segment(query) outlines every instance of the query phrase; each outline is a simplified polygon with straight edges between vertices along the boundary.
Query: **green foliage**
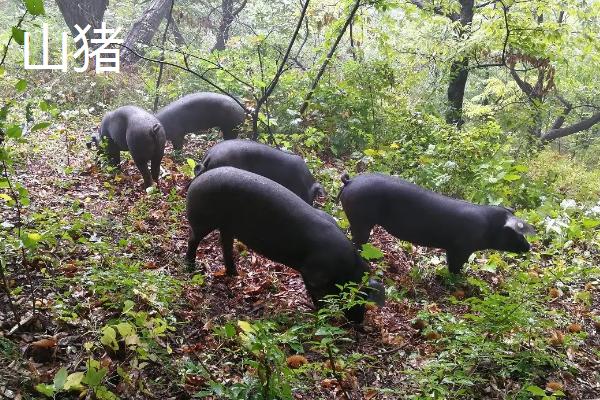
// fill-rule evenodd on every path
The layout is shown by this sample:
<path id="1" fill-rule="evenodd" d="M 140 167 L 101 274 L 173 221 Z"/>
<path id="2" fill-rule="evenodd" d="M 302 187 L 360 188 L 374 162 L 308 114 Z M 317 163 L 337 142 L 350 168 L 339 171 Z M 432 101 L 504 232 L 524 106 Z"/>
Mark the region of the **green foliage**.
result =
<path id="1" fill-rule="evenodd" d="M 29 13 L 35 16 L 39 15 L 43 15 L 45 13 L 44 8 L 44 1 L 42 0 L 24 0 L 25 5 Z"/>
<path id="2" fill-rule="evenodd" d="M 460 318 L 448 313 L 425 314 L 420 317 L 429 319 L 431 324 L 439 334 L 438 344 L 441 348 L 440 352 L 426 363 L 422 370 L 416 372 L 422 396 L 440 398 L 451 396 L 456 397 L 480 397 L 489 382 L 490 377 L 494 376 L 498 385 L 502 385 L 503 379 L 516 378 L 524 382 L 534 382 L 540 378 L 544 378 L 547 371 L 562 365 L 561 359 L 551 350 L 545 334 L 555 324 L 547 319 L 543 299 L 538 295 L 541 285 L 529 281 L 526 274 L 520 274 L 503 288 L 505 294 L 493 293 L 486 282 L 470 278 L 470 284 L 481 290 L 481 297 L 472 297 L 461 303 L 468 306 L 469 312 Z"/>
<path id="3" fill-rule="evenodd" d="M 600 173 L 597 168 L 592 167 L 587 167 L 578 162 L 571 156 L 564 155 L 553 150 L 548 149 L 537 154 L 529 163 L 529 170 L 526 172 L 530 179 L 538 182 L 545 187 L 544 196 L 557 199 L 568 198 L 581 202 L 593 202 L 600 198 Z"/>
<path id="4" fill-rule="evenodd" d="M 363 5 L 353 24 L 353 49 L 345 37 L 315 93 L 306 116 L 297 112 L 308 86 L 345 17 L 350 0 L 333 5 L 311 1 L 309 16 L 278 85 L 259 115 L 261 137 L 302 155 L 329 195 L 322 209 L 335 216 L 342 229 L 349 228 L 340 206 L 332 201 L 340 187 L 339 173 L 382 172 L 394 174 L 441 193 L 483 204 L 502 204 L 519 208 L 518 215 L 537 226 L 532 252 L 521 256 L 482 251 L 470 262 L 466 280 L 448 275 L 442 254 L 408 245 L 389 246 L 411 260 L 400 268 L 385 268 L 382 250 L 367 244 L 361 256 L 381 265 L 391 306 L 372 321 L 383 333 L 389 313 L 417 310 L 437 296 L 442 310 L 422 312 L 434 339 L 429 346 L 411 336 L 401 387 L 375 388 L 383 394 L 398 397 L 433 398 L 482 398 L 491 381 L 504 397 L 555 399 L 564 393 L 544 389 L 546 376 L 566 372 L 577 375 L 566 355 L 587 343 L 585 332 L 567 334 L 562 345 L 549 345 L 548 336 L 573 321 L 566 307 L 582 310 L 596 322 L 594 285 L 600 275 L 600 219 L 597 127 L 549 145 L 538 142 L 534 128 L 549 128 L 565 108 L 558 94 L 574 104 L 564 126 L 597 111 L 598 87 L 598 4 L 548 1 L 494 3 L 477 8 L 471 30 L 435 13 L 460 11 L 458 1 L 425 2 L 423 11 L 410 2 L 371 1 Z M 371 375 L 369 356 L 357 352 L 353 338 L 363 336 L 343 323 L 343 311 L 365 305 L 360 284 L 326 300 L 328 306 L 315 313 L 256 320 L 230 312 L 204 316 L 200 299 L 198 315 L 180 309 L 187 300 L 214 296 L 224 285 L 209 273 L 180 277 L 176 263 L 155 263 L 157 236 L 182 240 L 184 204 L 175 184 L 166 196 L 157 192 L 137 199 L 127 212 L 95 209 L 94 199 L 70 198 L 72 188 L 82 195 L 89 171 L 79 166 L 54 166 L 46 148 L 50 141 L 65 140 L 68 155 L 79 155 L 80 138 L 92 130 L 106 111 L 130 102 L 151 108 L 158 66 L 146 63 L 132 73 L 98 75 L 30 73 L 19 69 L 24 32 L 48 21 L 53 33 L 64 29 L 64 21 L 50 1 L 28 0 L 6 4 L 4 43 L 12 35 L 6 65 L 1 65 L 0 144 L 0 267 L 9 279 L 0 283 L 20 311 L 43 313 L 42 320 L 82 334 L 85 366 L 60 365 L 63 355 L 53 360 L 54 376 L 44 383 L 18 382 L 19 387 L 49 398 L 80 397 L 114 399 L 124 386 L 136 389 L 137 396 L 161 396 L 158 386 L 171 396 L 198 390 L 197 396 L 235 399 L 313 397 L 321 379 L 351 379 L 351 369 L 366 371 L 360 381 Z M 188 42 L 186 64 L 252 106 L 272 78 L 290 36 L 299 5 L 291 2 L 250 2 L 233 24 L 227 50 L 209 54 L 210 41 Z M 451 64 L 465 56 L 470 65 L 465 102 L 466 124 L 460 129 L 443 122 Z M 167 67 L 159 92 L 161 105 L 189 92 L 215 89 L 195 77 Z M 176 20 L 184 35 L 214 36 L 204 4 L 176 5 Z M 544 95 L 531 101 L 515 83 L 507 67 L 477 68 L 477 64 L 499 62 L 507 39 L 507 58 L 527 82 L 535 84 L 541 70 L 535 64 L 545 64 Z M 137 194 L 124 188 L 122 175 L 102 175 L 99 196 L 114 202 Z M 127 26 L 140 14 L 137 5 L 126 3 L 110 9 L 117 26 Z M 21 358 L 17 346 L 0 337 L 1 367 Z M 47 177 L 59 171 L 54 182 L 34 179 L 30 197 L 28 172 L 40 162 Z M 203 377 L 202 387 L 193 390 L 176 376 L 185 361 L 185 373 Z M 182 350 L 197 332 L 204 350 L 189 356 Z M 295 370 L 285 362 L 290 354 L 305 354 L 311 361 Z M 468 286 L 468 297 L 446 297 L 445 289 Z M 195 163 L 189 159 L 175 171 L 192 177 Z M 48 184 L 60 195 L 60 202 L 44 202 Z M 565 303 L 549 299 L 550 289 L 560 289 Z M 212 318 L 232 321 L 211 331 Z M 12 19 L 26 10 L 28 14 L 18 27 Z M 182 56 L 167 51 L 168 60 L 183 63 Z M 158 58 L 161 50 L 148 46 L 146 55 Z M 377 333 L 369 332 L 367 339 L 382 342 Z M 512 26 L 508 38 L 503 24 Z M 173 260 L 180 249 L 172 245 Z M 564 22 L 555 20 L 564 11 Z"/>

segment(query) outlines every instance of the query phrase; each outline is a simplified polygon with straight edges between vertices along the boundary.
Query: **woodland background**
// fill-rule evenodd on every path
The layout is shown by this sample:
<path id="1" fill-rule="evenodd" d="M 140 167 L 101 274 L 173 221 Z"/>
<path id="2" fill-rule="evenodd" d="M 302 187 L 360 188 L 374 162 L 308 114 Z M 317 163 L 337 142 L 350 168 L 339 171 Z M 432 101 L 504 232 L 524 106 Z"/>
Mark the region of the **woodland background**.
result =
<path id="1" fill-rule="evenodd" d="M 600 79 L 600 3 L 596 0 L 405 0 L 300 1 L 230 0 L 73 1 L 1 0 L 0 5 L 0 357 L 0 398 L 135 398 L 316 399 L 479 398 L 590 399 L 600 397 Z M 240 278 L 225 278 L 217 233 L 202 242 L 199 256 L 205 272 L 186 273 L 181 262 L 186 244 L 185 193 L 195 162 L 221 135 L 214 131 L 190 139 L 182 159 L 166 152 L 160 192 L 143 193 L 136 168 L 129 160 L 119 172 L 100 162 L 84 145 L 106 111 L 131 103 L 152 111 L 192 91 L 223 91 L 242 101 L 250 115 L 243 135 L 302 154 L 329 195 L 319 206 L 333 215 L 344 230 L 349 225 L 335 199 L 343 172 L 378 171 L 397 175 L 438 192 L 482 204 L 511 206 L 537 229 L 531 254 L 476 253 L 461 278 L 449 275 L 442 252 L 402 243 L 378 229 L 363 254 L 379 271 L 388 289 L 386 306 L 369 310 L 364 328 L 349 326 L 339 317 L 340 299 L 320 313 L 313 312 L 298 274 L 238 246 Z M 48 23 L 52 38 L 75 24 L 99 27 L 103 20 L 109 28 L 122 27 L 121 73 L 24 71 L 21 45 L 24 29 L 33 33 L 33 54 L 40 54 L 41 23 Z M 60 47 L 54 40 L 52 58 Z"/>

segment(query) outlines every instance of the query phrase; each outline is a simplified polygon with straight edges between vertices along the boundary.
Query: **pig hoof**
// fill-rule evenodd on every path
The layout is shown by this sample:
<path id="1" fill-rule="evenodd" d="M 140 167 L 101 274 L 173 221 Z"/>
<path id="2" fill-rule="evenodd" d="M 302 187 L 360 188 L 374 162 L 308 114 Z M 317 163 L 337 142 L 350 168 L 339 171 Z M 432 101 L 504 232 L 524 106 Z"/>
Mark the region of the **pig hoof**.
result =
<path id="1" fill-rule="evenodd" d="M 188 272 L 190 273 L 195 271 L 196 269 L 196 263 L 194 262 L 190 262 L 186 260 L 185 263 L 186 272 Z"/>

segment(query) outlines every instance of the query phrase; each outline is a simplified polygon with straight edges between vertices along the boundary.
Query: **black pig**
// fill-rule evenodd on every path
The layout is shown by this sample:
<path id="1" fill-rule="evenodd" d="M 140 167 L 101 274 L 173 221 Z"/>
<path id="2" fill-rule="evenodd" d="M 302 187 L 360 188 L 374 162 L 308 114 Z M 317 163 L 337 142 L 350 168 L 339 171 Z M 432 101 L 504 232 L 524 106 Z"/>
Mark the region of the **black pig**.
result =
<path id="1" fill-rule="evenodd" d="M 233 239 L 237 238 L 250 248 L 272 260 L 294 268 L 301 274 L 309 294 L 316 307 L 321 306 L 320 300 L 327 295 L 340 293 L 336 286 L 351 282 L 360 283 L 363 276 L 369 269 L 352 244 L 334 222 L 324 217 L 322 212 L 311 207 L 282 185 L 259 175 L 231 167 L 221 167 L 198 175 L 190 184 L 187 195 L 187 215 L 191 230 L 186 257 L 187 266 L 194 268 L 196 251 L 200 241 L 213 230 L 219 229 L 226 271 L 230 275 L 237 274 L 233 253 Z M 364 316 L 364 306 L 357 306 L 347 312 L 348 319 L 361 323 Z M 373 280 L 370 285 L 371 298 L 382 301 L 383 286 Z"/>
<path id="2" fill-rule="evenodd" d="M 138 107 L 127 105 L 106 114 L 103 118 L 98 132 L 92 136 L 92 141 L 97 145 L 103 140 L 107 141 L 105 149 L 110 164 L 117 166 L 120 162 L 120 151 L 129 151 L 144 180 L 144 187 L 150 187 L 154 182 L 158 184 L 161 160 L 164 154 L 165 140 L 165 132 L 161 124 L 153 115 Z M 148 162 L 151 162 L 151 173 L 148 167 Z M 87 147 L 92 147 L 90 142 Z"/>
<path id="3" fill-rule="evenodd" d="M 530 251 L 530 245 L 523 235 L 536 233 L 531 225 L 514 216 L 512 212 L 503 207 L 478 205 L 440 195 L 398 178 L 381 174 L 366 174 L 357 176 L 350 180 L 348 174 L 342 176 L 343 187 L 339 197 L 349 221 L 354 243 L 359 247 L 368 241 L 371 230 L 375 225 L 379 225 L 399 239 L 423 246 L 445 249 L 449 268 L 452 273 L 460 273 L 462 267 L 472 253 L 479 250 L 490 249 L 520 253 Z"/>
<path id="4" fill-rule="evenodd" d="M 254 141 L 237 139 L 220 142 L 208 150 L 203 159 L 196 169 L 197 174 L 220 167 L 229 166 L 255 173 L 270 179 L 286 187 L 307 203 L 312 205 L 316 196 L 324 194 L 322 186 L 316 182 L 302 157 Z"/>
<path id="5" fill-rule="evenodd" d="M 234 100 L 226 95 L 208 92 L 200 92 L 186 95 L 159 110 L 156 116 L 165 129 L 167 139 L 171 141 L 175 150 L 183 149 L 184 139 L 186 134 L 217 127 L 221 129 L 224 139 L 236 139 L 238 132 L 234 129 L 245 121 L 245 110 Z"/>

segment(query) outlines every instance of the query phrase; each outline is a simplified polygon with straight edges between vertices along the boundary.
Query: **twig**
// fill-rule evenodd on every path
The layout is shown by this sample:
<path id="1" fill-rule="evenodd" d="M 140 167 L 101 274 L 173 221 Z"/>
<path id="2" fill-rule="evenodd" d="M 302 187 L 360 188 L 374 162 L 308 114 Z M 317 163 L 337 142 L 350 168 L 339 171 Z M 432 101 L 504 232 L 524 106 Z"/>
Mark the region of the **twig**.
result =
<path id="1" fill-rule="evenodd" d="M 292 37 L 291 37 L 286 51 L 272 80 L 265 90 L 261 98 L 257 102 L 253 115 L 253 139 L 256 140 L 258 136 L 258 116 L 261 108 L 276 87 L 281 76 L 285 71 L 286 64 L 303 23 L 310 1 L 311 0 L 305 0 L 305 2 Z"/>
<path id="2" fill-rule="evenodd" d="M 14 300 L 10 291 L 7 278 L 5 272 L 5 263 L 4 258 L 0 257 L 0 278 L 2 281 L 2 287 L 8 299 L 9 306 L 13 314 L 18 327 L 20 327 L 20 322 L 21 318 L 15 305 Z"/>
<path id="3" fill-rule="evenodd" d="M 348 400 L 352 399 L 349 394 L 344 387 L 342 378 L 339 374 L 336 369 L 335 360 L 333 356 L 332 347 L 331 349 L 331 344 L 327 343 L 327 350 L 329 362 L 330 363 L 333 375 L 345 396 Z"/>
<path id="4" fill-rule="evenodd" d="M 378 353 L 373 354 L 372 356 L 376 357 L 378 356 L 382 356 L 395 353 L 400 351 L 407 347 L 410 343 L 411 342 L 407 342 L 402 345 L 392 349 L 383 351 Z"/>
<path id="5" fill-rule="evenodd" d="M 163 48 L 161 52 L 160 60 L 164 62 L 165 57 L 165 53 L 164 46 L 166 41 L 167 35 L 172 18 L 172 14 L 174 6 L 175 0 L 171 0 L 171 4 L 169 12 L 166 23 L 165 29 L 163 33 L 162 42 Z M 156 83 L 155 88 L 155 96 L 153 108 L 153 112 L 156 113 L 158 107 L 159 95 L 159 90 L 162 78 L 164 66 L 162 62 L 159 67 L 159 72 Z"/>
<path id="6" fill-rule="evenodd" d="M 190 68 L 187 61 L 187 58 L 183 58 L 187 66 L 184 66 L 166 61 L 162 61 L 157 59 L 150 58 L 140 54 L 131 48 L 123 44 L 118 45 L 128 50 L 133 54 L 144 60 L 174 67 L 185 71 L 199 78 L 220 92 L 230 97 L 248 113 L 250 113 L 250 110 L 234 96 L 221 87 Z"/>
<path id="7" fill-rule="evenodd" d="M 0 61 L 0 66 L 3 65 L 7 56 L 9 48 L 13 38 L 13 35 L 11 34 L 6 45 L 5 46 L 4 52 L 1 60 Z M 25 11 L 23 15 L 20 18 L 16 26 L 16 28 L 20 28 L 21 25 L 24 20 L 25 16 L 27 15 L 27 11 Z"/>
<path id="8" fill-rule="evenodd" d="M 309 103 L 317 87 L 319 82 L 327 67 L 348 27 L 352 21 L 354 17 L 360 6 L 361 0 L 356 0 L 346 20 L 335 41 L 331 47 L 321 67 L 312 83 L 308 93 L 306 96 L 300 109 L 300 114 L 304 114 L 309 105 Z"/>

